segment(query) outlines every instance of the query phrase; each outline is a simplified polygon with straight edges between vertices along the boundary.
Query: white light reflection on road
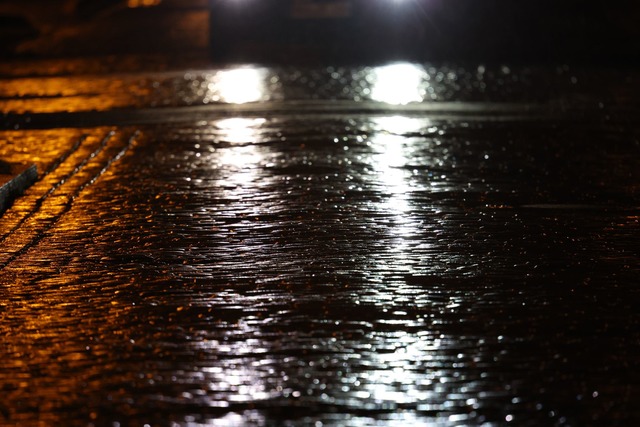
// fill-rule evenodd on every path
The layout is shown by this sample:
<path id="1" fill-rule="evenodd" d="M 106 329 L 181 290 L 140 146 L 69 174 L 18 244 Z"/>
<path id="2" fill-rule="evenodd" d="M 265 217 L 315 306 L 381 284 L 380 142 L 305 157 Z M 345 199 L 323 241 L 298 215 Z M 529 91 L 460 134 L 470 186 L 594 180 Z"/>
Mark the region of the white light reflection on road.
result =
<path id="1" fill-rule="evenodd" d="M 226 141 L 238 144 L 246 143 L 247 144 L 253 144 L 259 136 L 259 129 L 267 120 L 263 118 L 241 118 L 237 117 L 219 120 L 215 123 L 216 127 L 222 131 L 221 138 Z"/>
<path id="2" fill-rule="evenodd" d="M 193 350 L 211 356 L 212 360 L 182 374 L 187 377 L 191 376 L 207 385 L 191 398 L 211 408 L 225 408 L 235 405 L 245 405 L 285 396 L 293 391 L 286 388 L 286 377 L 281 378 L 273 375 L 269 368 L 277 362 L 268 357 L 270 343 L 259 338 L 261 319 L 256 316 L 256 306 L 268 299 L 277 304 L 276 298 L 255 297 L 255 302 L 245 295 L 234 292 L 231 285 L 229 289 L 201 297 L 200 304 L 211 305 L 218 307 L 234 307 L 242 310 L 243 315 L 228 327 L 223 339 L 218 335 L 211 338 L 193 341 Z M 261 214 L 265 206 L 254 202 L 255 198 L 259 196 L 261 185 L 268 185 L 269 179 L 263 172 L 270 150 L 263 144 L 267 119 L 234 117 L 215 121 L 209 124 L 214 149 L 209 152 L 206 164 L 216 178 L 213 186 L 219 194 L 213 198 L 220 197 L 225 201 L 223 211 L 231 211 L 239 217 L 249 214 Z M 225 255 L 229 266 L 243 265 L 243 260 L 257 268 L 265 257 L 257 244 L 247 245 L 240 239 L 230 238 L 222 251 L 233 252 Z M 208 420 L 205 425 L 217 426 L 240 425 L 253 421 L 263 424 L 264 416 L 251 410 L 240 413 L 230 412 L 221 417 Z M 215 203 L 206 210 L 214 221 L 219 212 Z M 233 228 L 249 230 L 253 224 L 234 222 Z M 229 236 L 234 236 L 235 231 L 228 230 Z M 264 243 L 267 248 L 271 246 L 268 241 Z M 220 363 L 219 358 L 225 361 Z"/>
<path id="3" fill-rule="evenodd" d="M 212 407 L 226 407 L 235 403 L 253 402 L 271 399 L 290 392 L 284 385 L 287 378 L 278 378 L 269 374 L 269 366 L 275 362 L 267 356 L 269 344 L 258 339 L 245 339 L 225 341 L 215 340 L 204 340 L 198 343 L 197 350 L 213 354 L 217 357 L 227 359 L 227 364 L 200 367 L 196 375 L 205 375 L 208 383 L 208 405 Z M 254 316 L 247 316 L 244 320 L 240 320 L 235 326 L 234 333 L 240 336 L 244 334 L 249 335 L 256 333 L 255 327 L 248 324 L 257 322 Z M 241 299 L 240 295 L 235 297 Z"/>
<path id="4" fill-rule="evenodd" d="M 416 201 L 430 190 L 429 181 L 412 169 L 413 164 L 422 166 L 433 161 L 428 155 L 433 151 L 432 142 L 428 137 L 418 136 L 434 126 L 429 119 L 389 116 L 372 119 L 373 132 L 368 143 L 372 152 L 369 163 L 372 174 L 370 184 L 374 186 L 375 192 L 385 196 L 371 205 L 385 224 L 386 244 L 382 245 L 380 251 L 372 252 L 369 257 L 368 280 L 375 286 L 371 296 L 355 295 L 359 304 L 373 304 L 380 313 L 379 323 L 393 332 L 373 331 L 369 336 L 372 349 L 379 348 L 387 351 L 370 351 L 367 362 L 373 369 L 363 374 L 355 393 L 380 405 L 415 404 L 421 410 L 446 413 L 455 411 L 455 396 L 469 394 L 474 386 L 469 379 L 442 362 L 450 348 L 458 345 L 457 337 L 446 337 L 433 330 L 426 314 L 455 311 L 437 299 L 432 299 L 428 289 L 417 287 L 403 279 L 408 275 L 426 275 L 442 266 L 437 265 L 442 259 L 425 235 L 434 225 L 426 223 L 425 207 Z M 374 225 L 380 227 L 380 221 Z"/>
<path id="5" fill-rule="evenodd" d="M 216 123 L 221 132 L 221 137 L 225 142 L 233 144 L 227 147 L 220 148 L 216 156 L 219 170 L 226 171 L 221 178 L 220 183 L 223 188 L 236 187 L 231 191 L 245 191 L 237 188 L 249 185 L 258 178 L 259 166 L 263 160 L 263 156 L 259 151 L 256 143 L 260 136 L 260 128 L 267 120 L 263 118 L 230 118 L 221 120 Z M 243 194 L 238 194 L 239 198 Z"/>
<path id="6" fill-rule="evenodd" d="M 390 231 L 393 236 L 393 243 L 389 249 L 395 254 L 387 262 L 393 263 L 396 268 L 409 269 L 408 258 L 402 255 L 411 248 L 407 239 L 418 233 L 420 224 L 411 214 L 412 209 L 410 201 L 411 192 L 417 189 L 411 179 L 413 172 L 407 167 L 410 163 L 416 149 L 411 138 L 402 135 L 408 133 L 417 132 L 425 126 L 425 120 L 397 116 L 374 118 L 374 126 L 379 129 L 370 140 L 374 153 L 371 158 L 372 169 L 375 173 L 375 183 L 380 187 L 379 191 L 387 196 L 382 205 L 377 207 L 386 215 L 391 215 L 393 226 Z"/>
<path id="7" fill-rule="evenodd" d="M 365 276 L 366 292 L 355 284 L 353 294 L 347 289 L 335 301 L 346 306 L 355 323 L 362 314 L 354 305 L 365 306 L 376 314 L 363 323 L 363 337 L 353 341 L 333 317 L 341 310 L 327 305 L 329 323 L 276 333 L 279 321 L 285 325 L 297 316 L 305 316 L 305 302 L 299 297 L 306 295 L 322 305 L 327 295 L 317 294 L 310 283 L 307 292 L 295 290 L 282 280 L 283 288 L 269 296 L 256 292 L 254 302 L 248 292 L 233 292 L 232 288 L 203 299 L 213 307 L 235 306 L 240 313 L 223 336 L 211 333 L 211 338 L 194 343 L 194 348 L 210 357 L 193 372 L 207 384 L 202 397 L 203 403 L 213 406 L 264 405 L 271 400 L 280 404 L 306 401 L 312 406 L 332 404 L 360 410 L 396 407 L 400 405 L 416 407 L 419 411 L 400 411 L 396 421 L 412 424 L 426 421 L 420 411 L 456 416 L 455 422 L 473 420 L 473 416 L 459 413 L 461 399 L 472 398 L 477 389 L 473 377 L 464 373 L 468 358 L 463 345 L 459 355 L 451 356 L 451 351 L 460 345 L 459 337 L 443 333 L 433 322 L 458 309 L 441 298 L 447 292 L 441 288 L 433 291 L 404 279 L 408 275 L 428 274 L 439 261 L 433 256 L 432 239 L 424 237 L 431 225 L 425 211 L 425 193 L 431 192 L 430 180 L 412 169 L 412 165 L 424 166 L 433 161 L 436 145 L 428 135 L 434 126 L 429 119 L 389 116 L 367 119 L 367 139 L 361 139 L 348 148 L 358 149 L 367 172 L 362 182 L 376 196 L 367 202 L 366 209 L 372 212 L 371 234 L 381 241 L 364 255 L 356 267 Z M 212 122 L 216 150 L 211 153 L 211 171 L 225 203 L 224 211 L 260 216 L 273 206 L 261 199 L 261 191 L 278 191 L 273 172 L 265 168 L 277 154 L 266 141 L 272 121 L 258 118 L 232 118 Z M 288 251 L 271 245 L 276 239 L 255 228 L 264 225 L 252 219 L 235 221 L 233 227 L 243 237 L 229 240 L 222 246 L 233 250 L 228 266 L 242 273 L 241 281 L 254 276 L 271 279 L 268 269 L 280 270 L 292 258 L 296 265 L 304 264 L 307 254 Z M 262 415 L 258 412 L 229 414 L 222 418 L 208 421 L 212 426 L 238 422 L 247 423 L 249 417 Z M 252 313 L 260 304 L 274 304 L 282 308 L 278 315 L 266 319 Z M 306 353 L 290 356 L 289 349 L 303 349 Z M 345 254 L 346 247 L 335 247 L 336 254 Z M 364 418 L 349 424 L 366 425 Z M 253 239 L 251 245 L 244 242 L 245 238 Z"/>
<path id="8" fill-rule="evenodd" d="M 425 100 L 427 72 L 422 66 L 409 63 L 397 63 L 373 68 L 371 72 L 373 83 L 371 89 L 371 100 L 397 105 L 402 105 L 414 102 L 421 102 Z"/>

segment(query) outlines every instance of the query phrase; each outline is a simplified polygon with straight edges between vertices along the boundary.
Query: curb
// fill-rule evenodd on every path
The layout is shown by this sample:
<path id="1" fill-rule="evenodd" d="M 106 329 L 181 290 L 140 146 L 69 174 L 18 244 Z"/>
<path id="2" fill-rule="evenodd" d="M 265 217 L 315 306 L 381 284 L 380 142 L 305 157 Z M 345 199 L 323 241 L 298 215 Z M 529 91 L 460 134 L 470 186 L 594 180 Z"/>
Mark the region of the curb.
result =
<path id="1" fill-rule="evenodd" d="M 0 215 L 9 207 L 16 197 L 20 196 L 23 192 L 37 180 L 38 175 L 36 165 L 12 164 L 0 160 Z"/>

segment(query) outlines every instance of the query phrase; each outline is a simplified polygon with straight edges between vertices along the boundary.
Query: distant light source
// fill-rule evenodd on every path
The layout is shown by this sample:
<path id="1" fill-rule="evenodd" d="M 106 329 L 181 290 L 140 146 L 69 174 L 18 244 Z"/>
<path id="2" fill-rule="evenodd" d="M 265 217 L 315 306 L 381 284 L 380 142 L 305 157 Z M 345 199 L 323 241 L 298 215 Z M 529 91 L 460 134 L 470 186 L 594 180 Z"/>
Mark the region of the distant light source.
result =
<path id="1" fill-rule="evenodd" d="M 156 6 L 160 4 L 162 0 L 128 0 L 127 5 L 130 8 L 149 7 Z"/>
<path id="2" fill-rule="evenodd" d="M 373 82 L 371 89 L 371 98 L 376 101 L 399 105 L 407 104 L 413 102 L 422 102 L 424 99 L 424 84 L 426 73 L 423 67 L 414 64 L 406 63 L 396 63 L 384 66 L 377 67 L 372 70 Z"/>
<path id="3" fill-rule="evenodd" d="M 238 68 L 221 71 L 214 76 L 208 87 L 209 91 L 216 95 L 219 100 L 223 102 L 240 104 L 244 103 L 262 101 L 266 96 L 266 70 L 258 68 L 247 67 L 245 68 Z"/>

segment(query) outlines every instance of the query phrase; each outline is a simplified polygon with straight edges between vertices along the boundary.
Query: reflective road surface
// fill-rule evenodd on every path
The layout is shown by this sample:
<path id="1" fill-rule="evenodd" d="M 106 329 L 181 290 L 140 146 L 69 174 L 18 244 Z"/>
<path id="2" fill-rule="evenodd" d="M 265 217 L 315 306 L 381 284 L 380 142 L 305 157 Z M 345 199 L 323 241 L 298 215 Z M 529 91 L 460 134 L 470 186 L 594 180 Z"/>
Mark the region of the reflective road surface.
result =
<path id="1" fill-rule="evenodd" d="M 91 63 L 73 70 L 25 64 L 3 69 L 0 159 L 37 164 L 41 179 L 0 218 L 0 425 L 97 426 L 311 425 L 316 426 L 412 425 L 640 426 L 640 243 L 640 125 L 637 106 L 640 73 L 554 68 L 463 67 L 399 64 L 384 67 L 287 69 L 247 67 L 142 73 L 135 70 L 103 70 Z"/>

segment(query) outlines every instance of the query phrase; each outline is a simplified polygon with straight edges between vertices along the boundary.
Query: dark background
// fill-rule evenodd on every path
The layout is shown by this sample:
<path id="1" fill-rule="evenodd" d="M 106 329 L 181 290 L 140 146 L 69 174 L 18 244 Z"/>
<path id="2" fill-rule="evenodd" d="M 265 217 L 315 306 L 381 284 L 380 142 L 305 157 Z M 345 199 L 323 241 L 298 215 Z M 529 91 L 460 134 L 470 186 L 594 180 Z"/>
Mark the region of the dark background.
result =
<path id="1" fill-rule="evenodd" d="M 631 1 L 573 1 L 528 0 L 522 1 L 496 0 L 425 0 L 415 3 L 426 12 L 417 18 L 421 27 L 421 37 L 406 40 L 405 45 L 412 44 L 418 60 L 488 61 L 534 63 L 572 63 L 637 65 L 640 57 L 640 5 Z M 205 56 L 209 51 L 209 2 L 205 0 L 162 0 L 154 7 L 132 7 L 144 5 L 142 0 L 5 0 L 0 2 L 0 51 L 3 57 L 64 56 L 129 53 L 165 53 L 179 55 L 189 52 L 198 52 Z M 331 40 L 332 47 L 347 46 L 363 32 L 360 28 L 354 31 L 346 31 L 339 40 Z M 211 28 L 211 33 L 214 37 L 219 28 Z M 332 55 L 340 55 L 339 51 L 332 49 Z"/>

